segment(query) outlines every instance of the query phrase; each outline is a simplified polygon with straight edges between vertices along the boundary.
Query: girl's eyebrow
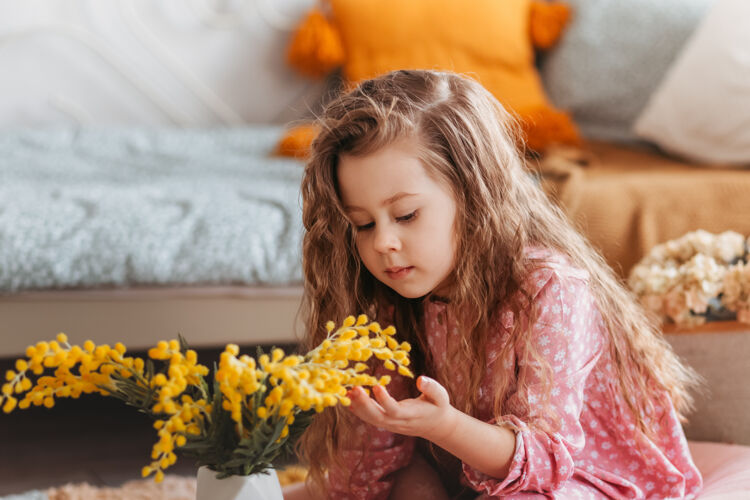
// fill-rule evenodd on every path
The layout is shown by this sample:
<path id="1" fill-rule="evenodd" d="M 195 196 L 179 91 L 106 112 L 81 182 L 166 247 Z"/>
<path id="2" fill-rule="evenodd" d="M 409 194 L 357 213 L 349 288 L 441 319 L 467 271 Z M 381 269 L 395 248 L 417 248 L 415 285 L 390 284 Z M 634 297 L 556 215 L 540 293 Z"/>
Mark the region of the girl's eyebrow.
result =
<path id="1" fill-rule="evenodd" d="M 398 201 L 403 198 L 408 197 L 417 196 L 417 193 L 399 192 L 387 199 L 380 205 L 384 206 L 392 204 Z M 363 208 L 350 205 L 343 207 L 347 212 L 354 211 L 365 211 Z"/>

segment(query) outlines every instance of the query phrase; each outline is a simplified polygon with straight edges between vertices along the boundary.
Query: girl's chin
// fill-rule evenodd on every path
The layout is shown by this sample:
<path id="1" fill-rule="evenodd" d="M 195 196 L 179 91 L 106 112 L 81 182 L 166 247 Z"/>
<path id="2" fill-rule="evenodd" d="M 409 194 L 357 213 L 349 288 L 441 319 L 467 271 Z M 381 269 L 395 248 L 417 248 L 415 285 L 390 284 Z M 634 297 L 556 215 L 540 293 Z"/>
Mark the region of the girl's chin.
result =
<path id="1" fill-rule="evenodd" d="M 401 279 L 387 279 L 391 276 L 384 276 L 383 282 L 395 292 L 406 299 L 415 299 L 422 298 L 430 294 L 442 297 L 447 297 L 449 293 L 450 287 L 445 279 L 437 283 L 418 283 L 418 278 L 423 277 L 418 275 L 413 275 L 416 270 L 413 266 L 405 276 L 400 276 Z"/>
<path id="2" fill-rule="evenodd" d="M 415 299 L 423 297 L 430 293 L 430 291 L 417 288 L 413 287 L 401 286 L 395 286 L 391 283 L 390 288 L 401 296 L 407 299 Z"/>
<path id="3" fill-rule="evenodd" d="M 430 287 L 399 286 L 394 286 L 392 283 L 390 286 L 392 290 L 399 294 L 401 296 L 407 299 L 414 299 L 423 298 L 431 294 L 437 293 Z"/>

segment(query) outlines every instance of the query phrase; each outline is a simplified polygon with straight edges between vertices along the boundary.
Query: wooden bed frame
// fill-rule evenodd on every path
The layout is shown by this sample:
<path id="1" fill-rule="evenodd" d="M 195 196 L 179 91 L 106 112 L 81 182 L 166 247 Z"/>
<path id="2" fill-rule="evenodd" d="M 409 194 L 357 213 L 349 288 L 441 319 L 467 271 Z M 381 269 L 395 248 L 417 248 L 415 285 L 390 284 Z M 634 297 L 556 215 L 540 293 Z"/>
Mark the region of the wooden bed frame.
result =
<path id="1" fill-rule="evenodd" d="M 42 340 L 52 340 L 60 332 L 67 333 L 71 343 L 81 344 L 89 338 L 98 344 L 122 342 L 131 351 L 146 350 L 158 341 L 176 338 L 180 332 L 193 347 L 223 347 L 226 343 L 249 344 L 289 344 L 298 342 L 303 332 L 300 314 L 302 287 L 236 287 L 135 288 L 102 290 L 70 290 L 29 292 L 0 296 L 0 357 L 13 357 L 23 354 L 27 346 Z"/>

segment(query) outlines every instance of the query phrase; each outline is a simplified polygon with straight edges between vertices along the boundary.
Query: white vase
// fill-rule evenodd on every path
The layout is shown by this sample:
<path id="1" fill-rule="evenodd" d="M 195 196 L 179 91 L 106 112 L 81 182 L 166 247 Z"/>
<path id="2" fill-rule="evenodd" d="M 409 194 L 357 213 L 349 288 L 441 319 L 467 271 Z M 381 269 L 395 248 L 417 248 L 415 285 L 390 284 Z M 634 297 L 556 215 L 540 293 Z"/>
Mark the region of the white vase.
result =
<path id="1" fill-rule="evenodd" d="M 196 500 L 283 500 L 282 490 L 275 470 L 271 469 L 267 473 L 260 473 L 247 476 L 230 476 L 223 479 L 218 479 L 215 472 L 205 466 L 201 466 L 198 471 Z"/>

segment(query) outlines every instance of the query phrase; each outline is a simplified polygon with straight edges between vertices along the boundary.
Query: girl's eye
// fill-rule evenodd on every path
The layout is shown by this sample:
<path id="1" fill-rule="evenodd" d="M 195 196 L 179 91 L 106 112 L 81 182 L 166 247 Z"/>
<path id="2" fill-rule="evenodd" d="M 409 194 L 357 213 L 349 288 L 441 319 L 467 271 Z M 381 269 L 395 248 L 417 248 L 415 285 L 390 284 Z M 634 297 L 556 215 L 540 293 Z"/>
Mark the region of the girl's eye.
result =
<path id="1" fill-rule="evenodd" d="M 417 213 L 416 209 L 415 211 L 403 216 L 397 218 L 396 220 L 400 222 L 407 222 L 412 220 L 416 217 Z"/>
<path id="2" fill-rule="evenodd" d="M 395 221 L 402 222 L 408 222 L 414 219 L 417 213 L 416 209 L 415 211 L 403 216 L 397 217 Z M 371 229 L 375 226 L 375 222 L 371 222 L 366 224 L 360 225 L 354 225 L 358 231 L 365 231 Z"/>

